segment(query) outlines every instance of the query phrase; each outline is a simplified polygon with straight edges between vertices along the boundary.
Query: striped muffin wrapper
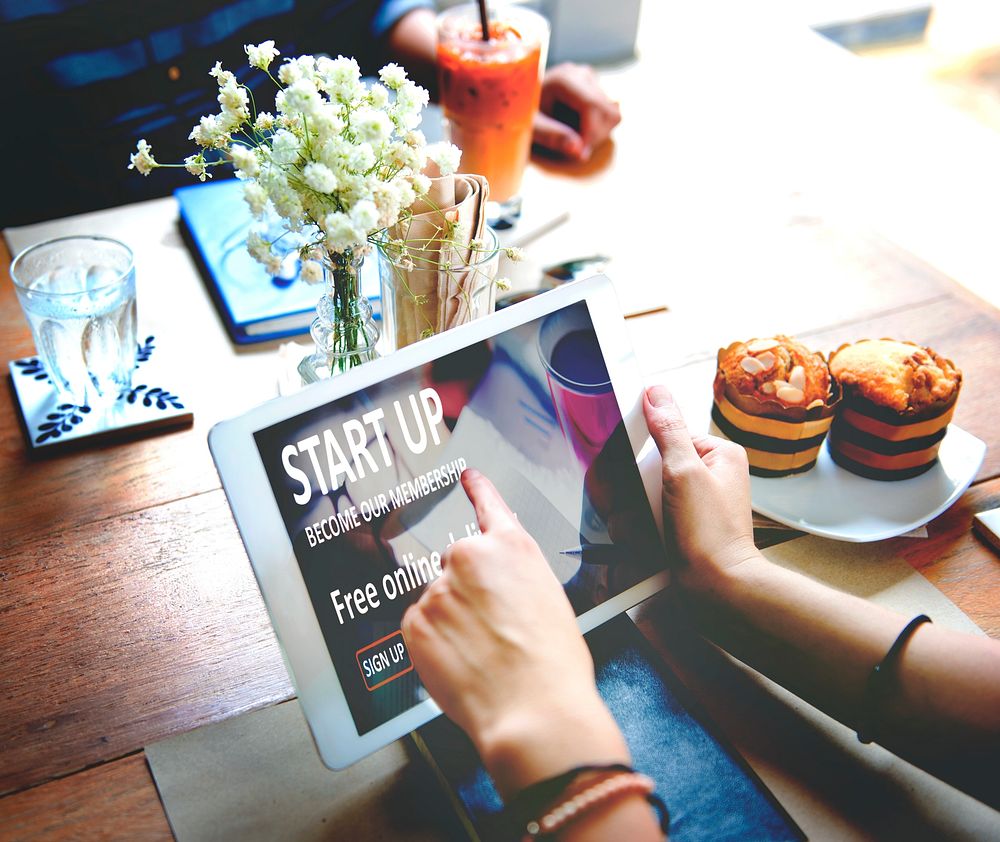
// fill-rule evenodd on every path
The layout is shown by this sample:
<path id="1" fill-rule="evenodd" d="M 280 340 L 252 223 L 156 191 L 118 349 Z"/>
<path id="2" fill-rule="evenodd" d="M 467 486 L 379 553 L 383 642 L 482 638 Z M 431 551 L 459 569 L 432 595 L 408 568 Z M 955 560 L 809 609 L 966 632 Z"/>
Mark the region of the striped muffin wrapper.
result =
<path id="1" fill-rule="evenodd" d="M 924 473 L 935 464 L 941 442 L 945 436 L 955 408 L 954 400 L 930 413 L 909 419 L 896 414 L 889 423 L 884 408 L 878 408 L 878 418 L 868 413 L 869 402 L 859 399 L 851 399 L 845 402 L 831 430 L 829 448 L 834 461 L 843 468 L 864 477 L 886 481 L 905 479 Z"/>
<path id="2" fill-rule="evenodd" d="M 853 460 L 834 447 L 831 439 L 830 454 L 833 461 L 841 467 L 857 475 L 870 479 L 882 481 L 897 481 L 912 478 L 920 475 L 931 469 L 937 461 L 936 457 L 923 464 L 908 468 L 882 469 Z"/>
<path id="3" fill-rule="evenodd" d="M 747 453 L 751 473 L 758 476 L 777 477 L 803 472 L 813 467 L 833 419 L 832 415 L 805 421 L 788 421 L 748 414 L 733 404 L 721 393 L 713 403 L 712 418 L 719 430 L 729 439 L 742 445 Z"/>

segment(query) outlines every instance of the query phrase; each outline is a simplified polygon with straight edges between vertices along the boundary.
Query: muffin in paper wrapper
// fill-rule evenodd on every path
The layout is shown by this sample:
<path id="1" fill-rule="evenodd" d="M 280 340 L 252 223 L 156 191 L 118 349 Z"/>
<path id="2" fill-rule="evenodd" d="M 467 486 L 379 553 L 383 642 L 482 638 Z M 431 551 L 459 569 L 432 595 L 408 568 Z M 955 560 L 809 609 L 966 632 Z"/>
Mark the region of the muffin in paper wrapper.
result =
<path id="1" fill-rule="evenodd" d="M 814 466 L 821 448 L 832 423 L 840 398 L 840 387 L 831 379 L 831 394 L 825 404 L 808 409 L 803 406 L 788 406 L 775 400 L 761 400 L 754 396 L 742 394 L 726 381 L 720 363 L 739 342 L 718 351 L 719 367 L 714 381 L 712 419 L 724 436 L 742 445 L 747 453 L 751 474 L 764 477 L 778 477 L 805 472 Z"/>
<path id="2" fill-rule="evenodd" d="M 843 399 L 830 433 L 829 450 L 834 461 L 844 469 L 867 478 L 886 481 L 908 479 L 928 471 L 936 462 L 940 445 L 947 432 L 961 388 L 960 378 L 958 387 L 948 399 L 936 401 L 917 411 L 900 412 L 877 404 L 847 388 L 843 389 Z M 856 343 L 845 343 L 830 355 L 831 359 L 844 348 Z M 954 362 L 946 360 L 953 368 Z"/>

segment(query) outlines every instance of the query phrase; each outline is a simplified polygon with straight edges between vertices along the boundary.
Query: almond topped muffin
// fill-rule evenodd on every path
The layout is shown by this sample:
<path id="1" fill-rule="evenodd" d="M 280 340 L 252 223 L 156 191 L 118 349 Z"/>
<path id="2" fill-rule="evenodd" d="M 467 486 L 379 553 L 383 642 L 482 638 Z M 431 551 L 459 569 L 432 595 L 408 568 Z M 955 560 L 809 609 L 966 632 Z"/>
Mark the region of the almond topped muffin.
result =
<path id="1" fill-rule="evenodd" d="M 830 371 L 822 355 L 811 351 L 800 343 L 784 335 L 779 335 L 772 338 L 757 339 L 732 344 L 719 359 L 719 368 L 727 385 L 742 395 L 753 396 L 762 401 L 775 401 L 784 406 L 813 407 L 825 404 L 830 395 Z"/>
<path id="2" fill-rule="evenodd" d="M 813 466 L 830 425 L 839 394 L 824 357 L 788 336 L 777 336 L 734 343 L 719 352 L 714 389 L 713 421 L 724 435 L 744 446 L 748 455 L 751 473 L 762 476 L 782 476 L 807 470 Z"/>
<path id="3" fill-rule="evenodd" d="M 931 349 L 906 341 L 881 339 L 861 341 L 842 346 L 830 358 L 831 375 L 843 390 L 844 401 L 830 435 L 830 451 L 835 461 L 847 470 L 873 479 L 892 480 L 909 478 L 929 470 L 936 461 L 941 440 L 945 437 L 961 387 L 962 374 L 954 364 Z"/>

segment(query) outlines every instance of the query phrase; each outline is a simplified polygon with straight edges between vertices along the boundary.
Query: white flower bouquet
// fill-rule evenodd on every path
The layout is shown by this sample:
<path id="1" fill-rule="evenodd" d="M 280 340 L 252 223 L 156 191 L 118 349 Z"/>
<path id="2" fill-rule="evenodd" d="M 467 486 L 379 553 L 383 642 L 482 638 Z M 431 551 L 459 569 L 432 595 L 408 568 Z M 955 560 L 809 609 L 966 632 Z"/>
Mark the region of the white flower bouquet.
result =
<path id="1" fill-rule="evenodd" d="M 357 271 L 361 260 L 379 240 L 378 234 L 406 219 L 411 205 L 430 190 L 431 180 L 422 172 L 430 159 L 444 176 L 457 170 L 461 152 L 451 144 L 427 144 L 418 127 L 429 93 L 408 79 L 402 67 L 388 63 L 379 73 L 379 81 L 365 86 L 355 59 L 303 56 L 282 62 L 273 76 L 270 69 L 278 55 L 273 41 L 245 47 L 250 65 L 268 74 L 277 87 L 273 113 L 258 110 L 251 91 L 217 62 L 211 73 L 218 83 L 220 113 L 202 117 L 189 136 L 201 149 L 178 164 L 159 164 L 146 140 L 139 140 L 128 167 L 146 175 L 158 167 L 183 167 L 204 182 L 216 166 L 231 164 L 245 184 L 244 196 L 255 218 L 278 215 L 285 233 L 271 240 L 256 230 L 248 234 L 248 252 L 274 275 L 290 250 L 280 241 L 290 232 L 296 232 L 303 280 L 317 282 L 327 276 L 330 289 L 318 308 L 324 325 L 313 324 L 313 337 L 347 369 L 364 361 L 369 338 L 363 334 L 366 303 L 359 293 Z"/>

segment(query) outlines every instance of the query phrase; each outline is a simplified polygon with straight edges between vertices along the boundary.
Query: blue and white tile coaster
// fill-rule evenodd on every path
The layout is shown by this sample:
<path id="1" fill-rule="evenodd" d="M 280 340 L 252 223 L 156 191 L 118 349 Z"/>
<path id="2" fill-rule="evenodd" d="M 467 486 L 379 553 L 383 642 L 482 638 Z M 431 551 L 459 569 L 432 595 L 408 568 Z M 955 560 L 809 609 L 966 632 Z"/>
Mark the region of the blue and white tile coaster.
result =
<path id="1" fill-rule="evenodd" d="M 9 362 L 10 377 L 21 414 L 30 450 L 37 452 L 87 439 L 123 438 L 162 428 L 191 425 L 194 415 L 175 390 L 176 371 L 161 365 L 161 355 L 157 353 L 156 338 L 150 335 L 138 346 L 131 390 L 122 393 L 112 405 L 104 410 L 60 402 L 44 366 L 37 356 Z"/>

